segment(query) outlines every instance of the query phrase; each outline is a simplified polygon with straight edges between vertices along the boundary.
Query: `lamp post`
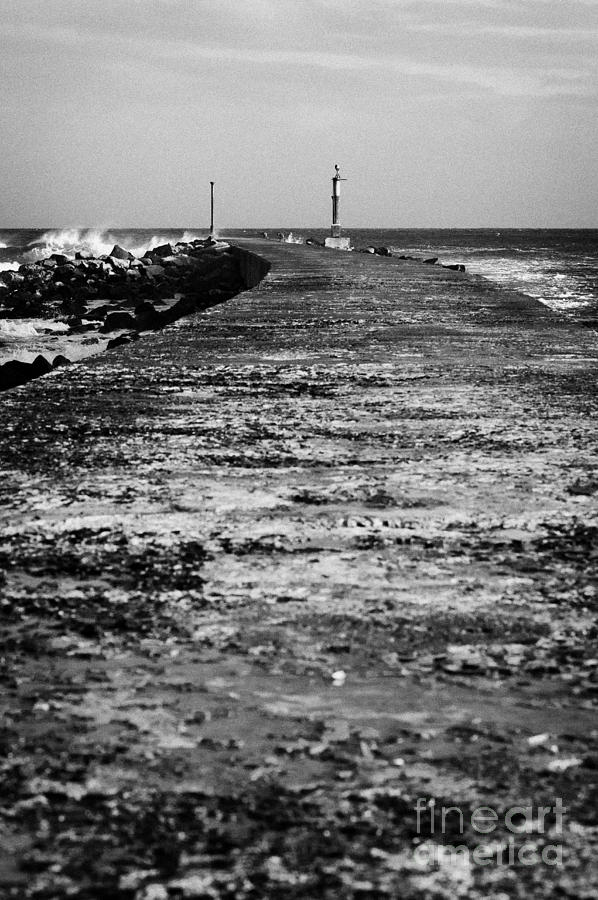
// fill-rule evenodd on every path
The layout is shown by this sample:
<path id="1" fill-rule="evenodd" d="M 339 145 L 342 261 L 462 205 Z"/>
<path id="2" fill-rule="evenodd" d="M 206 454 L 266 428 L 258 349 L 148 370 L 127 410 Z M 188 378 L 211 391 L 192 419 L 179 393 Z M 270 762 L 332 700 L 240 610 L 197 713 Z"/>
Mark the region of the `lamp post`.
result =
<path id="1" fill-rule="evenodd" d="M 210 207 L 211 210 L 210 215 L 210 231 L 209 233 L 210 237 L 213 237 L 214 227 L 214 181 L 210 181 L 211 206 Z"/>

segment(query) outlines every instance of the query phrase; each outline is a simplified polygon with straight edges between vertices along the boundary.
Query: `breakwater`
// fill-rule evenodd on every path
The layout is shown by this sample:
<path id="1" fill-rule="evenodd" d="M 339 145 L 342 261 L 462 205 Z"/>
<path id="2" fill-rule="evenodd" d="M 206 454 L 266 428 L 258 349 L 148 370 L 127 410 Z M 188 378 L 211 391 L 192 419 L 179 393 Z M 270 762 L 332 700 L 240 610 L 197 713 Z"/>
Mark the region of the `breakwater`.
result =
<path id="1" fill-rule="evenodd" d="M 181 317 L 228 300 L 240 291 L 254 287 L 269 269 L 269 263 L 244 249 L 208 239 L 156 246 L 139 257 L 116 244 L 108 254 L 95 258 L 90 252 L 76 251 L 74 259 L 59 253 L 0 274 L 0 312 L 6 327 L 0 329 L 0 390 L 10 388 L 71 362 L 136 340 L 141 332 L 163 327 Z"/>
<path id="2" fill-rule="evenodd" d="M 0 770 L 5 855 L 0 881 L 19 896 L 137 897 L 226 896 L 364 897 L 543 896 L 562 889 L 572 897 L 596 893 L 596 721 L 598 469 L 595 432 L 598 349 L 595 336 L 529 298 L 431 264 L 255 240 L 242 247 L 269 260 L 272 268 L 255 289 L 126 346 L 7 393 L 0 404 L 2 641 L 0 659 L 6 765 Z M 515 807 L 554 807 L 559 797 L 567 811 L 561 831 L 548 812 L 542 831 L 509 831 L 504 814 Z M 419 798 L 452 810 L 445 833 L 417 808 Z M 471 812 L 482 805 L 497 811 L 492 833 L 471 829 Z M 562 845 L 566 868 L 542 862 L 543 845 Z M 456 864 L 443 854 L 447 843 L 465 847 Z"/>

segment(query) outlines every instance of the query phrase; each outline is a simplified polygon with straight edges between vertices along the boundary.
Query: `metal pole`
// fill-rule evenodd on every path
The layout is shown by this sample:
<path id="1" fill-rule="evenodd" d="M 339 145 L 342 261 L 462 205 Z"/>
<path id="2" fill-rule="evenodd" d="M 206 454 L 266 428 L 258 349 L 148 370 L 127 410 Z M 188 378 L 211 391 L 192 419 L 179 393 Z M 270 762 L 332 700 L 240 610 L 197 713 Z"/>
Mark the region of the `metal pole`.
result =
<path id="1" fill-rule="evenodd" d="M 213 236 L 214 228 L 214 182 L 210 180 L 211 192 L 211 203 L 210 226 L 210 231 L 209 233 L 211 238 Z"/>

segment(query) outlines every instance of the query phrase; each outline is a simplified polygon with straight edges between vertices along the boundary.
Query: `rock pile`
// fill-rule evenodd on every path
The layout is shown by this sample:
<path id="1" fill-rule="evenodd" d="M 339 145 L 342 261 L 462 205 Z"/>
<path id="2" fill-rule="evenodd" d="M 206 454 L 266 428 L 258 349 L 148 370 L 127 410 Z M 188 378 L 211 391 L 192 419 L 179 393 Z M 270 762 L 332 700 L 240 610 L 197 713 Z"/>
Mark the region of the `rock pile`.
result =
<path id="1" fill-rule="evenodd" d="M 101 322 L 103 329 L 128 327 L 140 329 L 152 327 L 172 318 L 165 311 L 176 309 L 179 316 L 183 311 L 178 309 L 184 297 L 185 311 L 227 300 L 244 287 L 235 250 L 227 244 L 208 241 L 195 241 L 190 243 L 167 244 L 153 248 L 140 259 L 116 244 L 110 254 L 96 258 L 83 251 L 76 252 L 74 260 L 56 252 L 39 262 L 23 264 L 17 272 L 9 271 L 0 275 L 4 289 L 0 291 L 0 316 L 21 318 L 40 316 L 65 319 L 72 329 L 79 327 L 85 322 Z"/>
<path id="2" fill-rule="evenodd" d="M 166 244 L 152 248 L 141 259 L 116 244 L 109 254 L 98 257 L 83 251 L 76 252 L 74 259 L 58 253 L 36 262 L 21 265 L 18 271 L 0 273 L 0 318 L 11 319 L 39 318 L 60 320 L 68 326 L 68 335 L 96 332 L 101 335 L 112 335 L 99 349 L 110 348 L 135 338 L 139 332 L 162 327 L 184 315 L 224 302 L 246 288 L 254 286 L 268 272 L 269 264 L 246 251 L 208 238 L 187 243 Z M 36 358 L 35 365 L 19 360 L 18 365 L 5 351 L 0 358 L 0 390 L 21 383 L 54 367 L 53 353 Z"/>
<path id="3" fill-rule="evenodd" d="M 439 264 L 441 267 L 460 272 L 466 272 L 466 267 L 462 264 L 447 264 L 439 263 L 438 257 L 423 258 L 423 257 L 395 253 L 389 248 L 385 246 L 375 247 L 371 245 L 366 248 L 362 248 L 357 252 L 367 253 L 387 257 L 394 256 L 401 260 L 416 261 L 428 265 L 434 265 Z"/>

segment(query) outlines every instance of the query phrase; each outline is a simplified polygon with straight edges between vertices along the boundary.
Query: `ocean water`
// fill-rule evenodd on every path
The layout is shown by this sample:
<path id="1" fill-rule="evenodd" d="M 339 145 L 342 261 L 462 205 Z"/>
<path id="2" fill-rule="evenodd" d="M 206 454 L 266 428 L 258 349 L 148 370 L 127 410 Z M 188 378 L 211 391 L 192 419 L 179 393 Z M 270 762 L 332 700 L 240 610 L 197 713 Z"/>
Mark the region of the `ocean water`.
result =
<path id="1" fill-rule="evenodd" d="M 510 289 L 530 295 L 550 307 L 586 321 L 598 321 L 598 230 L 548 229 L 346 229 L 344 233 L 350 236 L 354 247 L 387 246 L 397 253 L 426 257 L 437 256 L 441 263 L 464 263 L 468 271 L 485 277 Z M 52 252 L 72 254 L 78 249 L 87 249 L 98 255 L 109 252 L 115 242 L 137 253 L 160 243 L 206 237 L 206 229 L 115 229 L 103 231 L 78 229 L 34 230 L 0 228 L 0 269 L 17 268 L 21 263 L 41 258 Z M 299 241 L 311 237 L 321 241 L 329 234 L 329 229 L 293 229 L 293 234 Z M 220 232 L 221 238 L 260 235 L 263 229 L 228 229 Z M 288 236 L 289 228 L 273 227 L 266 229 L 272 238 L 281 231 Z"/>

